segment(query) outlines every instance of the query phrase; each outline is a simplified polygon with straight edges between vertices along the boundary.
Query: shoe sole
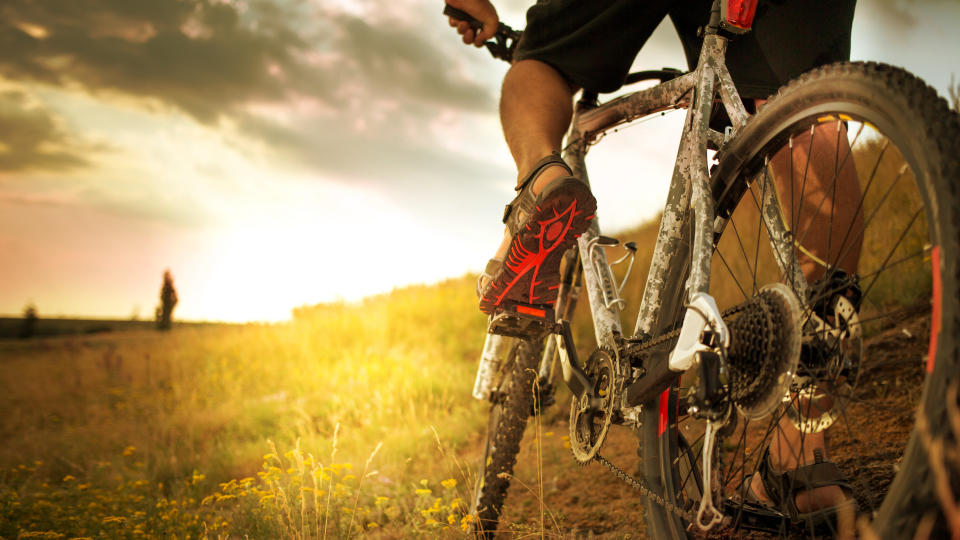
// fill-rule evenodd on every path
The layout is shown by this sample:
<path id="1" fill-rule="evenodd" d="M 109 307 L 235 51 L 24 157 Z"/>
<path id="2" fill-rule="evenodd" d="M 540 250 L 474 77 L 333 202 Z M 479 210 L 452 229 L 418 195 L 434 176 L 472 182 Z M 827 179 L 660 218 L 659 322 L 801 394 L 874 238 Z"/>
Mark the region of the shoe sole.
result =
<path id="1" fill-rule="evenodd" d="M 487 286 L 480 301 L 480 310 L 487 314 L 494 314 L 506 301 L 522 304 L 551 306 L 555 304 L 560 282 L 559 266 L 563 255 L 589 227 L 596 210 L 596 201 L 587 186 L 580 182 L 572 183 L 548 195 L 520 228 L 511 241 L 503 265 Z"/>

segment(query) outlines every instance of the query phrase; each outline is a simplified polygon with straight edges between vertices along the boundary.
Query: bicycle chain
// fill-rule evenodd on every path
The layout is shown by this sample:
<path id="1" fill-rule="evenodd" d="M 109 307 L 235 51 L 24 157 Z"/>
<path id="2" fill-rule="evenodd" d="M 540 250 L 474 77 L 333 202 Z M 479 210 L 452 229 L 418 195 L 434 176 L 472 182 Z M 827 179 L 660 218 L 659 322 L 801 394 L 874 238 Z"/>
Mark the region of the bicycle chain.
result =
<path id="1" fill-rule="evenodd" d="M 679 517 L 691 523 L 695 523 L 696 515 L 691 511 L 687 511 L 682 509 L 675 504 L 667 500 L 624 471 L 599 454 L 595 454 L 594 460 L 607 468 L 616 476 L 635 489 L 639 491 L 641 495 L 653 501 Z"/>
<path id="2" fill-rule="evenodd" d="M 696 523 L 696 516 L 694 512 L 684 509 L 665 499 L 642 482 L 636 479 L 599 454 L 594 454 L 594 460 L 604 466 L 620 479 L 639 492 L 643 496 L 656 503 L 675 515 L 691 523 Z M 679 336 L 681 327 L 662 335 L 645 343 L 636 344 L 630 352 L 634 354 L 641 351 L 657 346 Z M 721 314 L 722 319 L 745 309 L 749 303 L 745 303 L 726 310 Z"/>

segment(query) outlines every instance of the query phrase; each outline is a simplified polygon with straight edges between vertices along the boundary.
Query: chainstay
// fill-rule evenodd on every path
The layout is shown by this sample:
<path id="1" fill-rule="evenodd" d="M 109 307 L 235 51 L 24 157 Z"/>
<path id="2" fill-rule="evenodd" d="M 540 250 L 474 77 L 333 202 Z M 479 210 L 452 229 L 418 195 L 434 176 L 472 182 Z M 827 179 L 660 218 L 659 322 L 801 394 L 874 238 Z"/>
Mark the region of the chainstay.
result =
<path id="1" fill-rule="evenodd" d="M 594 459 L 609 470 L 616 476 L 635 489 L 643 496 L 663 507 L 677 516 L 691 523 L 695 523 L 696 515 L 691 511 L 687 511 L 682 509 L 672 502 L 668 501 L 641 482 L 622 470 L 605 458 L 599 454 L 595 454 Z"/>

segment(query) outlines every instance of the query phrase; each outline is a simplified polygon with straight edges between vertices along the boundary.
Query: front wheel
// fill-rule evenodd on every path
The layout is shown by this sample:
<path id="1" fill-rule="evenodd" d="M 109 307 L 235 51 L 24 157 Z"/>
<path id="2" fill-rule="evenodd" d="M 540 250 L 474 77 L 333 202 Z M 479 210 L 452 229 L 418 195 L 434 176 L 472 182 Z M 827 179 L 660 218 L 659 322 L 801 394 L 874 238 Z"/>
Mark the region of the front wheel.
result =
<path id="1" fill-rule="evenodd" d="M 957 338 L 960 334 L 958 279 L 960 252 L 960 119 L 934 91 L 906 71 L 879 64 L 841 63 L 814 70 L 780 90 L 721 152 L 712 179 L 717 214 L 710 291 L 722 311 L 734 312 L 772 283 L 785 283 L 801 307 L 796 327 L 802 336 L 795 373 L 787 373 L 787 387 L 765 385 L 783 373 L 769 374 L 775 352 L 760 350 L 753 362 L 727 366 L 726 391 L 734 416 L 718 438 L 712 490 L 727 519 L 721 525 L 737 536 L 748 529 L 778 537 L 846 536 L 869 526 L 880 538 L 911 538 L 922 522 L 934 525 L 933 538 L 945 533 L 946 523 L 933 488 L 936 480 L 957 486 L 956 474 L 947 463 L 931 463 L 930 440 L 956 448 L 957 436 L 949 427 L 948 410 L 956 410 L 956 390 L 960 374 Z M 645 481 L 678 506 L 695 512 L 706 490 L 702 467 L 705 425 L 690 406 L 690 389 L 697 386 L 696 374 L 686 374 L 680 383 L 644 408 L 642 462 Z M 752 483 L 768 459 L 775 469 L 789 470 L 821 460 L 834 462 L 851 487 L 837 491 L 856 501 L 851 515 L 802 500 L 817 487 L 796 478 L 779 504 L 757 496 Z M 650 501 L 646 520 L 653 538 L 686 538 L 692 524 Z M 752 414 L 751 403 L 770 395 L 783 402 L 768 414 Z"/>
<path id="2" fill-rule="evenodd" d="M 502 367 L 498 386 L 493 392 L 484 454 L 474 491 L 471 512 L 477 519 L 474 532 L 478 537 L 493 538 L 497 530 L 500 515 L 508 489 L 527 420 L 533 410 L 539 353 L 539 347 L 528 341 L 520 340 L 511 350 Z"/>

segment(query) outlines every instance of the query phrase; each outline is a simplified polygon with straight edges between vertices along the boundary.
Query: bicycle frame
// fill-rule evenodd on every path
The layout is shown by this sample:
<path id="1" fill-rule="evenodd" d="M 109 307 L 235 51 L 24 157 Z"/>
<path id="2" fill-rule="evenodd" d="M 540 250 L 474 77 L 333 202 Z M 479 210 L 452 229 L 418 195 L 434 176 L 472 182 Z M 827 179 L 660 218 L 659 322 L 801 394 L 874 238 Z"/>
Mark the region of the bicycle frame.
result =
<path id="1" fill-rule="evenodd" d="M 697 312 L 713 310 L 708 319 L 694 317 L 688 333 L 683 331 L 668 365 L 662 367 L 659 374 L 641 376 L 622 396 L 622 408 L 625 412 L 666 389 L 679 374 L 689 368 L 702 331 L 709 323 L 724 332 L 726 328 L 708 292 L 714 234 L 723 230 L 727 217 L 716 216 L 707 164 L 707 141 L 722 149 L 732 133 L 720 133 L 708 127 L 715 96 L 719 96 L 736 133 L 749 117 L 724 62 L 728 39 L 719 34 L 720 10 L 717 2 L 706 30 L 697 68 L 693 71 L 657 85 L 625 95 L 600 105 L 593 100 L 580 100 L 574 115 L 563 156 L 576 176 L 590 184 L 584 160 L 589 147 L 611 129 L 665 110 L 685 108 L 687 112 L 672 178 L 643 295 L 632 337 L 638 339 L 657 335 L 675 322 L 679 313 L 664 313 L 664 296 L 669 291 L 683 292 L 687 303 L 698 297 L 709 299 Z M 610 266 L 600 245 L 600 230 L 596 218 L 590 229 L 579 238 L 578 246 L 582 283 L 586 287 L 597 344 L 613 352 L 620 361 L 623 332 L 620 316 L 622 302 Z M 783 223 L 774 213 L 763 218 L 773 238 L 784 239 L 773 246 L 782 271 L 787 275 L 792 268 L 796 284 L 804 283 Z M 550 377 L 557 351 L 566 383 L 571 384 L 570 371 L 580 371 L 574 359 L 573 367 L 560 334 L 545 344 L 539 372 L 542 378 Z M 580 291 L 579 280 L 567 276 L 561 286 L 556 309 L 559 318 L 568 318 Z M 490 333 L 487 340 L 502 340 L 507 338 Z M 677 351 L 685 351 L 686 356 L 675 361 Z M 771 197 L 776 198 L 775 190 L 767 190 Z"/>

